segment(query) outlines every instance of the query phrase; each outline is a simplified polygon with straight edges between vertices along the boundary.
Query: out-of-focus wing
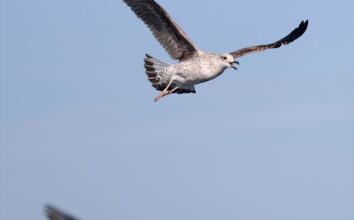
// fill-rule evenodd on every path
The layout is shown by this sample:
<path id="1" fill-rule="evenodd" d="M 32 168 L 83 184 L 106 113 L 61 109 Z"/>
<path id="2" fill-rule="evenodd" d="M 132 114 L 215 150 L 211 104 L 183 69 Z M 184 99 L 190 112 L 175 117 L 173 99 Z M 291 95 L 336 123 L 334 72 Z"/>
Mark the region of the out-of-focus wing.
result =
<path id="1" fill-rule="evenodd" d="M 78 219 L 53 206 L 51 205 L 46 205 L 45 208 L 45 212 L 48 219 L 49 220 L 78 220 Z"/>

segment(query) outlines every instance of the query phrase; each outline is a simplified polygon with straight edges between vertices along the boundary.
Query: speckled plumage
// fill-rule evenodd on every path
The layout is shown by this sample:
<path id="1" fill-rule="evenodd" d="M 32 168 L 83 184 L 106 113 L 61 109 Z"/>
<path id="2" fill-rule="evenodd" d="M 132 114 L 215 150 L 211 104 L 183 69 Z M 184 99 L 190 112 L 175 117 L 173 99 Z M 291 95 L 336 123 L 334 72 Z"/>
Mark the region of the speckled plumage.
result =
<path id="1" fill-rule="evenodd" d="M 194 85 L 211 80 L 222 74 L 228 66 L 228 64 L 234 62 L 234 59 L 229 54 L 229 60 L 225 61 L 221 60 L 218 54 L 205 53 L 201 53 L 200 55 L 184 61 L 178 63 L 174 65 L 171 65 L 167 72 L 171 75 L 169 79 L 174 79 L 174 83 L 178 85 Z"/>
<path id="2" fill-rule="evenodd" d="M 248 54 L 282 46 L 292 42 L 301 36 L 306 30 L 308 25 L 308 21 L 302 21 L 298 27 L 285 37 L 280 40 L 270 44 L 248 47 L 229 53 L 208 53 L 201 50 L 190 40 L 186 34 L 168 14 L 164 9 L 153 0 L 123 0 L 142 21 L 148 26 L 152 33 L 173 59 L 179 60 L 178 64 L 167 64 L 149 55 L 144 59 L 146 72 L 149 80 L 157 90 L 162 91 L 155 100 L 156 101 L 163 97 L 172 93 L 195 93 L 194 85 L 211 80 L 219 76 L 228 68 L 232 68 L 236 69 L 235 64 L 239 64 L 235 59 Z"/>

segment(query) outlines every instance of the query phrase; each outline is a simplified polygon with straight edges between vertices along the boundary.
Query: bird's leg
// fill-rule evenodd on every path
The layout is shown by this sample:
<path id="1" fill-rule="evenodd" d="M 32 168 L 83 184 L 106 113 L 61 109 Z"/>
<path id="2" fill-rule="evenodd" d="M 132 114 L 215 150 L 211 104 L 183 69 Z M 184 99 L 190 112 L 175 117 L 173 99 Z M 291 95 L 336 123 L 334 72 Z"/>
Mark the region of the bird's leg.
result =
<path id="1" fill-rule="evenodd" d="M 173 79 L 172 79 L 161 93 L 155 98 L 155 102 L 156 102 L 163 97 L 169 94 L 170 94 L 170 90 L 169 92 L 168 89 L 171 85 L 173 81 Z"/>
<path id="2" fill-rule="evenodd" d="M 171 94 L 179 88 L 180 87 L 174 87 L 176 88 L 171 89 L 173 90 L 167 91 L 166 92 L 162 94 L 160 98 L 161 98 L 170 94 Z M 157 101 L 156 99 L 155 101 Z"/>
<path id="3" fill-rule="evenodd" d="M 176 87 L 169 91 L 168 94 L 165 95 L 171 94 L 179 88 L 179 87 L 176 86 Z"/>

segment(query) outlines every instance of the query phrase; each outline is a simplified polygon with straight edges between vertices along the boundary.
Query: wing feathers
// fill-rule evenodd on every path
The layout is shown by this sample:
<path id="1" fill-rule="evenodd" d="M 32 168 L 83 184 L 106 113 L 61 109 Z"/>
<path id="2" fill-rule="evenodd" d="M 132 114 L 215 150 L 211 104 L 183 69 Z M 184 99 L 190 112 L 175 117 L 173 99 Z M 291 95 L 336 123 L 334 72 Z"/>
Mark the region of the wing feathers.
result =
<path id="1" fill-rule="evenodd" d="M 292 42 L 302 36 L 306 30 L 308 26 L 308 20 L 300 22 L 300 25 L 289 34 L 285 37 L 280 40 L 270 44 L 265 45 L 261 45 L 249 47 L 244 48 L 230 53 L 235 59 L 239 57 L 244 56 L 251 53 L 263 51 L 267 49 L 278 48 L 283 45 L 286 45 Z"/>
<path id="2" fill-rule="evenodd" d="M 194 53 L 198 51 L 196 47 L 184 32 L 173 20 L 164 9 L 153 0 L 123 0 L 132 10 L 149 28 L 155 37 L 173 59 L 177 59 L 182 60 L 194 55 Z"/>

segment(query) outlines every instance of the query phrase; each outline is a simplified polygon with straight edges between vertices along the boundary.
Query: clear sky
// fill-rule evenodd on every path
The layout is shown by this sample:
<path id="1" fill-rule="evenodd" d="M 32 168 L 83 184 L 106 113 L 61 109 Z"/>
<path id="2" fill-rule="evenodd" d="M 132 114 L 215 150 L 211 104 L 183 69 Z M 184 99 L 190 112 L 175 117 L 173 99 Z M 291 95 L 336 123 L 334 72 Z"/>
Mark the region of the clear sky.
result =
<path id="1" fill-rule="evenodd" d="M 0 0 L 0 209 L 0 220 L 44 219 L 43 205 L 49 202 L 85 220 L 242 220 L 333 220 L 354 220 L 354 0 L 325 1 L 291 0 L 253 0 L 159 1 L 199 47 L 207 51 L 228 52 L 247 46 L 275 41 L 286 35 L 304 19 L 310 19 L 308 31 L 300 39 L 288 46 L 240 58 L 239 71 L 228 70 L 216 80 L 196 86 L 197 94 L 168 96 L 157 103 L 152 102 L 157 93 L 151 86 L 144 73 L 143 60 L 145 52 L 170 63 L 174 63 L 143 24 L 121 0 L 94 1 L 90 0 Z"/>

